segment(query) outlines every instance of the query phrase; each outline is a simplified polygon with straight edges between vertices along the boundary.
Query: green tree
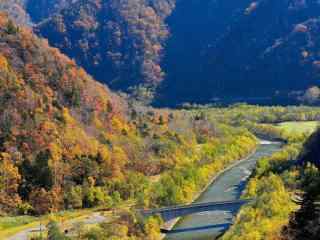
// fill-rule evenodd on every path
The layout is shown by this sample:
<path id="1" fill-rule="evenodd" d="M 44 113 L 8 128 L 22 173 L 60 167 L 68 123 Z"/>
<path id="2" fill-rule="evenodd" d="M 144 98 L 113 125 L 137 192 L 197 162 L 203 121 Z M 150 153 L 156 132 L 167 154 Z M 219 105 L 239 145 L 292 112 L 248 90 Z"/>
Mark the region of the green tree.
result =
<path id="1" fill-rule="evenodd" d="M 65 200 L 68 207 L 68 208 L 77 209 L 81 208 L 83 204 L 82 198 L 83 194 L 82 195 L 82 190 L 81 186 L 72 186 L 69 191 L 66 192 L 65 196 Z"/>
<path id="2" fill-rule="evenodd" d="M 84 198 L 84 203 L 86 207 L 93 207 L 100 206 L 111 207 L 112 205 L 112 198 L 109 196 L 108 196 L 106 192 L 103 188 L 99 187 L 89 187 L 86 191 Z"/>

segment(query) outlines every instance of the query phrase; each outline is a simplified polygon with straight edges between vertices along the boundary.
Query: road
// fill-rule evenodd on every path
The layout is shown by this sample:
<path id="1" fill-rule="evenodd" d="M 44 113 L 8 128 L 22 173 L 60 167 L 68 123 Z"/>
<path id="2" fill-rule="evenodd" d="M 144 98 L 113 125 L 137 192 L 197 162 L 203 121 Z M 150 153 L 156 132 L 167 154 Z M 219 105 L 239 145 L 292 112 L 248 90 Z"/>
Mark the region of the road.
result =
<path id="1" fill-rule="evenodd" d="M 82 223 L 85 225 L 89 225 L 98 224 L 107 220 L 107 218 L 106 217 L 101 215 L 101 213 L 97 212 L 90 215 L 84 219 L 82 220 L 71 220 L 66 222 L 67 225 L 71 225 L 71 226 L 77 223 Z M 29 238 L 30 234 L 40 232 L 40 226 L 36 227 L 28 228 L 6 239 L 9 240 L 28 240 L 28 236 Z M 46 227 L 44 226 L 42 226 L 42 231 L 46 231 Z"/>

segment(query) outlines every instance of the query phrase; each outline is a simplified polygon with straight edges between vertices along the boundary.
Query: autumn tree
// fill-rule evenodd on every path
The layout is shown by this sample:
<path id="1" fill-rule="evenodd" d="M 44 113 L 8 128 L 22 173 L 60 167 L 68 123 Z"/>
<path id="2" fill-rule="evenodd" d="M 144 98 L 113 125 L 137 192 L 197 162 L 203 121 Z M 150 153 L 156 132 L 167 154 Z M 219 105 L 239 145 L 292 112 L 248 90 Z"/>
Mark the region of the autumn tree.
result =
<path id="1" fill-rule="evenodd" d="M 18 193 L 18 189 L 19 185 L 21 182 L 21 177 L 19 173 L 18 168 L 13 165 L 12 160 L 10 155 L 6 153 L 0 153 L 0 206 L 3 205 L 9 207 L 13 207 L 21 201 L 19 196 Z"/>

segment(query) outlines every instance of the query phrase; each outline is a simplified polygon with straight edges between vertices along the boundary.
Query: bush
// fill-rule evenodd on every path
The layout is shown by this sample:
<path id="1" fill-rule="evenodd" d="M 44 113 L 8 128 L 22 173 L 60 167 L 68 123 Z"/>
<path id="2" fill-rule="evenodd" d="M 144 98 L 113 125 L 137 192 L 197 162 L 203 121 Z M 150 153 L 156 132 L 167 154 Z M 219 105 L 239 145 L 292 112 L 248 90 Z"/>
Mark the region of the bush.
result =
<path id="1" fill-rule="evenodd" d="M 67 207 L 67 208 L 76 209 L 82 208 L 83 204 L 82 199 L 83 193 L 82 195 L 82 190 L 81 186 L 72 186 L 69 191 L 65 194 L 65 200 Z"/>
<path id="2" fill-rule="evenodd" d="M 112 198 L 106 194 L 106 192 L 100 187 L 90 187 L 87 191 L 84 197 L 84 205 L 87 207 L 93 207 L 102 206 L 111 207 L 112 205 Z"/>
<path id="3" fill-rule="evenodd" d="M 17 207 L 18 213 L 18 214 L 22 215 L 26 215 L 31 213 L 33 211 L 33 207 L 28 203 L 20 203 L 20 205 L 19 203 Z"/>

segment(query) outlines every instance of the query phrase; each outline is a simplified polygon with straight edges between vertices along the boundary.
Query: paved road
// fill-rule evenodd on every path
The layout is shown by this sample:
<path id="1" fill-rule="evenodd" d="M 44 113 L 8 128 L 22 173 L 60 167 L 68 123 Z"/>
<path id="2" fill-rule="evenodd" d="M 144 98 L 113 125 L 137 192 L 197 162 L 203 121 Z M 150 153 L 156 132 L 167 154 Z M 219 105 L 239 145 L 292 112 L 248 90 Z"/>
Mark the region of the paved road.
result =
<path id="1" fill-rule="evenodd" d="M 73 220 L 67 221 L 68 226 L 69 225 L 72 225 L 78 223 L 82 223 L 86 225 L 97 224 L 106 221 L 107 219 L 106 217 L 97 212 L 98 213 L 94 213 L 91 215 L 82 220 Z M 22 231 L 6 239 L 9 240 L 28 240 L 28 237 L 30 234 L 40 232 L 40 226 L 37 227 L 29 228 Z M 42 231 L 47 229 L 45 226 L 42 226 Z"/>

